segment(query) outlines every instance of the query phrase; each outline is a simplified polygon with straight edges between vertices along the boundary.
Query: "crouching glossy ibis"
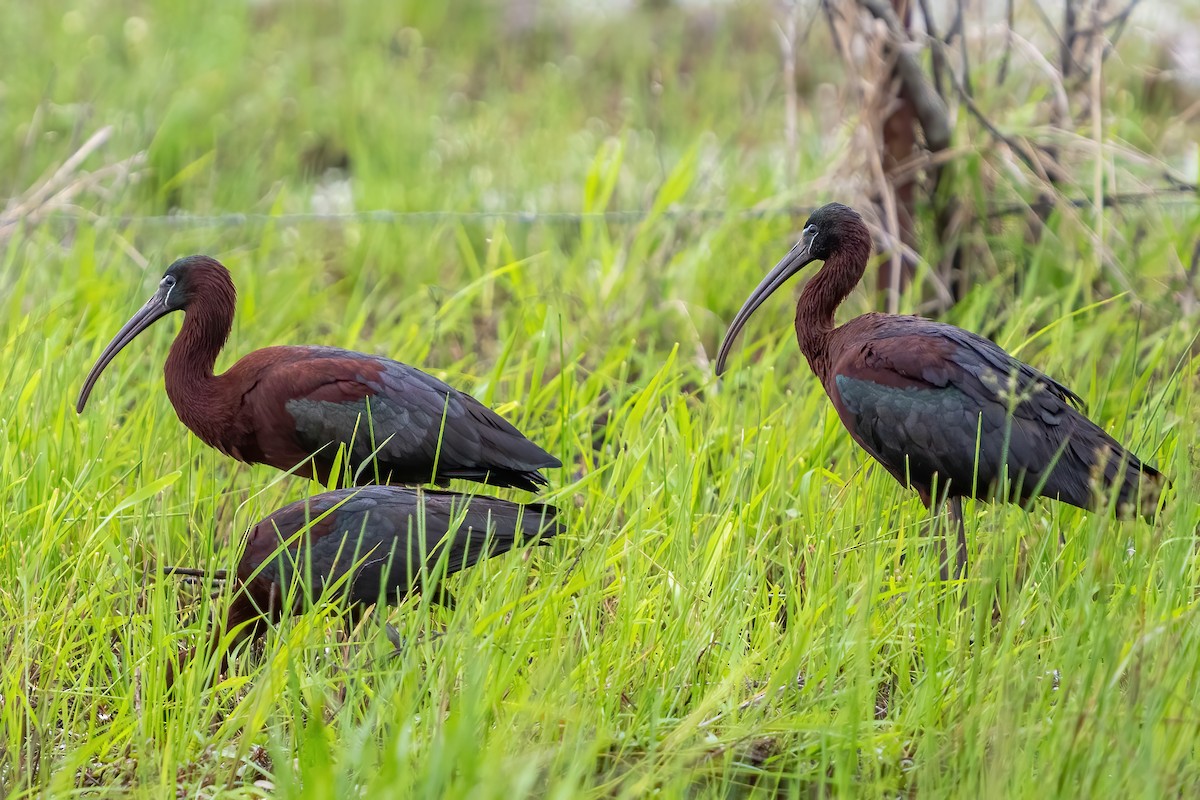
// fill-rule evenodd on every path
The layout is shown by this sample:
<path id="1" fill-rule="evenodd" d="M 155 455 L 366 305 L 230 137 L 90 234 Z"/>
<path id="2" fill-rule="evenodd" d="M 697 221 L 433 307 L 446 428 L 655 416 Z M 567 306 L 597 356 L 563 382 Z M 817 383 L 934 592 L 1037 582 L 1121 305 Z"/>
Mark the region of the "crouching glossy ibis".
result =
<path id="1" fill-rule="evenodd" d="M 232 328 L 236 292 L 228 270 L 214 259 L 198 255 L 179 259 L 168 268 L 155 293 L 106 347 L 87 376 L 76 404 L 81 414 L 100 374 L 122 349 L 157 320 L 174 311 L 184 310 L 184 323 L 169 352 L 164 369 L 167 393 L 181 421 L 207 444 L 240 461 L 266 464 L 329 484 L 338 446 L 345 445 L 353 483 L 442 484 L 455 478 L 533 491 L 546 481 L 539 469 L 562 466 L 560 461 L 523 436 L 515 427 L 472 397 L 415 368 L 386 358 L 327 346 L 278 346 L 252 351 L 219 376 L 212 370 Z"/>
<path id="2" fill-rule="evenodd" d="M 268 621 L 277 621 L 286 610 L 295 613 L 328 590 L 339 594 L 352 605 L 352 614 L 373 603 L 397 603 L 412 592 L 439 591 L 441 579 L 527 542 L 543 544 L 563 530 L 555 507 L 542 504 L 519 504 L 496 498 L 391 486 L 363 486 L 330 491 L 289 504 L 250 527 L 236 571 L 237 584 L 222 627 L 210 639 L 215 652 L 225 632 L 234 632 L 234 643 L 261 632 Z M 205 571 L 166 567 L 164 573 L 202 576 Z M 448 595 L 439 592 L 438 601 L 448 605 Z"/>
<path id="3" fill-rule="evenodd" d="M 1039 495 L 1087 509 L 1097 509 L 1115 493 L 1117 514 L 1152 516 L 1167 480 L 1159 471 L 1141 461 L 1080 412 L 1082 400 L 1066 387 L 1008 354 L 992 341 L 957 327 L 914 316 L 868 313 L 835 328 L 834 312 L 863 276 L 871 251 L 870 233 L 860 216 L 849 207 L 834 202 L 815 211 L 807 221 L 799 241 L 755 289 L 735 317 L 720 347 L 715 371 L 722 374 L 733 341 L 754 311 L 777 289 L 813 260 L 825 263 L 800 294 L 794 323 L 800 348 L 853 439 L 901 483 L 916 490 L 926 507 L 947 503 L 958 531 L 957 572 L 964 576 L 967 557 L 961 498 L 1026 502 Z M 943 555 L 942 573 L 946 576 L 948 559 Z"/>

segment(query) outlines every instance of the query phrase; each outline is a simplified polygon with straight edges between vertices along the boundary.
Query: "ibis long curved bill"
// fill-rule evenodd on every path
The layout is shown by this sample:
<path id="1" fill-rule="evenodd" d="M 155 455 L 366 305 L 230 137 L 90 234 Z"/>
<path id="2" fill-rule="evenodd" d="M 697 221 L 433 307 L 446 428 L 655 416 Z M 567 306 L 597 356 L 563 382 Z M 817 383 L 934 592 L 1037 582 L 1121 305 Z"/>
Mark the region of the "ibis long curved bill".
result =
<path id="1" fill-rule="evenodd" d="M 810 263 L 816 260 L 811 254 L 811 245 L 812 233 L 807 227 L 801 238 L 788 253 L 767 275 L 754 290 L 738 312 L 730 325 L 719 350 L 715 370 L 717 375 L 721 375 L 725 370 L 727 359 L 733 343 L 743 327 L 757 308 L 778 289 Z"/>
<path id="2" fill-rule="evenodd" d="M 797 245 L 762 281 L 736 316 L 721 347 L 715 369 L 723 371 L 731 343 L 757 306 L 812 260 L 824 263 L 800 294 L 796 307 L 796 334 L 799 348 L 852 439 L 904 486 L 914 489 L 928 510 L 948 509 L 956 534 L 955 577 L 966 576 L 967 544 L 962 499 L 1011 502 L 1025 506 L 1042 496 L 1085 509 L 1106 508 L 1121 517 L 1137 515 L 1152 519 L 1170 482 L 1159 470 L 1145 463 L 1081 412 L 1082 400 L 1066 386 L 1009 354 L 993 341 L 961 328 L 916 316 L 868 313 L 836 326 L 835 312 L 863 277 L 873 248 L 870 230 L 857 211 L 832 202 L 812 212 Z M 950 553 L 943 540 L 941 576 L 950 578 Z"/>
<path id="3" fill-rule="evenodd" d="M 93 387 L 104 370 L 117 354 L 142 332 L 159 319 L 174 310 L 168 304 L 169 287 L 160 287 L 159 290 L 138 310 L 120 330 L 103 351 L 88 374 L 79 395 L 76 406 L 77 413 L 83 412 Z"/>
<path id="4" fill-rule="evenodd" d="M 102 371 L 138 334 L 172 311 L 183 311 L 184 318 L 163 367 L 165 390 L 181 422 L 206 444 L 243 463 L 264 464 L 328 484 L 445 484 L 454 479 L 533 491 L 548 483 L 541 469 L 562 467 L 561 461 L 524 436 L 516 427 L 473 397 L 416 368 L 382 356 L 322 346 L 275 346 L 252 351 L 219 375 L 213 368 L 232 330 L 237 294 L 229 270 L 209 256 L 193 255 L 178 260 L 168 267 L 155 294 L 124 326 L 100 356 L 85 381 L 76 406 L 81 413 Z M 346 458 L 337 456 L 344 445 Z"/>

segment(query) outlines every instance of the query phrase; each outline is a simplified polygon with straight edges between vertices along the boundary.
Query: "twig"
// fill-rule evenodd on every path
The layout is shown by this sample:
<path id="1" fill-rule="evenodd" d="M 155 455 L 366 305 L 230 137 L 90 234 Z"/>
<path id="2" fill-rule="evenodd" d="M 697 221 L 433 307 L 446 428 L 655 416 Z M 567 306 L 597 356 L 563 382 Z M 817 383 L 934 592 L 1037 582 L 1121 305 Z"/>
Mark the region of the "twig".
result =
<path id="1" fill-rule="evenodd" d="M 22 195 L 10 199 L 0 218 L 0 241 L 4 240 L 21 224 L 37 223 L 53 212 L 68 208 L 76 196 L 87 190 L 101 191 L 106 180 L 120 181 L 129 177 L 144 163 L 144 153 L 139 153 L 118 162 L 106 165 L 90 173 L 81 171 L 84 162 L 107 142 L 112 133 L 112 127 L 105 127 L 93 134 L 70 156 L 48 175 L 41 179 Z"/>
<path id="2" fill-rule="evenodd" d="M 833 9 L 830 0 L 821 0 L 820 6 L 826 17 L 827 23 L 830 29 L 835 48 L 841 61 L 846 64 L 850 64 L 850 59 L 847 45 L 843 42 L 837 28 L 836 22 Z"/>
<path id="3" fill-rule="evenodd" d="M 1050 61 L 1035 44 L 1009 28 L 1006 31 L 1006 37 L 1016 44 L 1036 66 L 1040 67 L 1048 79 L 1054 95 L 1054 117 L 1058 120 L 1065 120 L 1069 114 L 1070 109 L 1068 96 L 1060 74 Z"/>
<path id="4" fill-rule="evenodd" d="M 1097 149 L 1097 156 L 1094 161 L 1093 192 L 1095 199 L 1095 213 L 1096 217 L 1094 225 L 1100 245 L 1101 264 L 1106 253 L 1105 239 L 1104 190 L 1105 165 L 1102 111 L 1102 77 L 1103 49 L 1101 36 L 1096 36 L 1091 39 L 1092 61 L 1090 72 L 1092 131 Z"/>
<path id="5" fill-rule="evenodd" d="M 164 576 L 173 576 L 199 578 L 211 577 L 215 581 L 223 581 L 228 580 L 227 571 L 223 569 L 208 570 L 197 568 L 192 568 L 169 566 L 162 566 L 160 569 Z"/>
<path id="6" fill-rule="evenodd" d="M 787 151 L 785 162 L 787 185 L 791 186 L 795 184 L 797 173 L 798 141 L 798 108 L 799 102 L 796 86 L 796 41 L 799 0 L 792 0 L 786 19 L 786 27 L 777 23 L 776 28 L 782 56 L 783 78 L 785 86 L 785 144 Z"/>
<path id="7" fill-rule="evenodd" d="M 959 41 L 960 45 L 962 77 L 961 82 L 962 86 L 968 95 L 973 95 L 970 73 L 970 67 L 967 46 L 964 0 L 957 0 L 958 10 L 958 15 L 962 25 L 962 29 Z"/>
<path id="8" fill-rule="evenodd" d="M 931 68 L 934 87 L 938 95 L 944 100 L 945 96 L 943 85 L 943 74 L 945 70 L 944 55 L 940 48 L 934 47 L 931 50 Z M 928 0 L 919 0 L 921 10 L 924 21 L 927 36 L 934 41 L 938 39 L 934 20 Z"/>
<path id="9" fill-rule="evenodd" d="M 923 172 L 927 174 L 940 172 L 941 168 L 967 153 L 969 149 L 960 147 L 932 153 L 924 150 L 916 151 L 909 157 L 903 161 L 892 165 L 889 169 L 888 176 L 893 185 L 898 187 L 903 186 L 916 180 L 919 174 Z"/>
<path id="10" fill-rule="evenodd" d="M 1117 37 L 1124 28 L 1129 18 L 1141 0 L 1131 0 L 1124 8 L 1110 17 L 1085 28 L 1078 29 L 1077 35 L 1089 37 L 1105 33 L 1110 28 L 1116 26 L 1118 30 L 1112 36 Z"/>
<path id="11" fill-rule="evenodd" d="M 881 239 L 881 245 L 909 260 L 914 264 L 919 263 L 922 259 L 919 253 L 912 247 L 903 242 L 900 238 L 887 229 L 886 225 L 877 225 L 869 220 L 865 220 L 873 235 Z M 928 275 L 940 302 L 946 303 L 948 307 L 953 304 L 953 295 L 945 281 L 931 269 Z"/>
<path id="12" fill-rule="evenodd" d="M 928 148 L 936 152 L 950 146 L 951 132 L 948 109 L 941 96 L 929 82 L 916 57 L 907 45 L 911 44 L 907 33 L 891 6 L 879 0 L 858 0 L 859 4 L 887 25 L 896 63 L 896 71 L 901 79 L 904 90 L 911 101 L 923 131 Z"/>
<path id="13" fill-rule="evenodd" d="M 1014 4 L 1013 0 L 1006 0 L 1006 15 L 1005 42 L 1001 62 L 998 70 L 997 85 L 1002 87 L 1006 80 L 1010 57 L 1013 38 L 1014 22 Z"/>
<path id="14" fill-rule="evenodd" d="M 962 3 L 956 4 L 956 13 L 945 35 L 942 39 L 943 44 L 948 45 L 954 36 L 964 33 L 965 26 Z"/>
<path id="15" fill-rule="evenodd" d="M 1049 175 L 1034 151 L 1027 150 L 1024 144 L 1000 130 L 978 107 L 955 76 L 953 80 L 953 85 L 967 109 L 984 127 L 994 137 L 1005 143 L 1026 165 L 1033 172 L 1044 181 L 1051 182 Z M 1059 171 L 1055 164 L 1055 172 Z"/>
<path id="16" fill-rule="evenodd" d="M 1163 169 L 1163 176 L 1170 186 L 1181 191 L 1196 192 L 1200 192 L 1200 186 L 1194 183 L 1189 182 L 1175 175 L 1168 169 Z"/>
<path id="17" fill-rule="evenodd" d="M 1197 285 L 1196 281 L 1197 273 L 1200 268 L 1200 239 L 1196 239 L 1189 265 L 1183 272 L 1184 282 L 1183 287 L 1180 293 L 1180 306 L 1184 317 L 1192 317 L 1197 311 Z"/>
<path id="18" fill-rule="evenodd" d="M 1101 59 L 1102 62 L 1108 58 L 1115 49 L 1117 43 L 1125 31 L 1127 22 L 1140 0 L 1131 0 L 1122 11 L 1110 18 L 1103 25 L 1104 29 L 1115 25 L 1115 29 L 1109 37 Z"/>
<path id="19" fill-rule="evenodd" d="M 1076 0 L 1064 0 L 1064 20 L 1061 40 L 1060 57 L 1060 68 L 1065 80 L 1070 77 L 1076 64 L 1073 47 L 1077 35 L 1076 26 L 1077 16 L 1075 6 Z"/>
<path id="20" fill-rule="evenodd" d="M 1005 143 L 1025 164 L 1032 172 L 1045 182 L 1052 184 L 1064 179 L 1064 173 L 1052 157 L 1049 161 L 1053 168 L 1054 175 L 1050 175 L 1038 155 L 1039 148 L 1034 145 L 1030 147 L 1005 133 L 989 119 L 978 106 L 956 75 L 951 71 L 952 85 L 969 112 L 996 138 Z M 935 43 L 934 46 L 946 46 Z"/>
<path id="21" fill-rule="evenodd" d="M 1070 58 L 1070 51 L 1061 33 L 1050 19 L 1040 3 L 1035 1 L 1032 4 L 1044 26 L 1053 38 L 1060 49 L 1060 60 L 1064 52 Z M 1064 81 L 1066 77 L 1066 73 L 1060 72 Z M 1067 0 L 1068 5 L 1072 0 Z"/>
<path id="22" fill-rule="evenodd" d="M 1189 285 L 1194 285 L 1197 275 L 1200 274 L 1200 239 L 1196 240 L 1189 266 L 1186 274 Z"/>
<path id="23" fill-rule="evenodd" d="M 883 166 L 881 154 L 883 132 L 880 125 L 873 130 L 872 146 L 866 149 L 869 154 L 869 163 L 883 213 L 883 226 L 889 241 L 901 241 L 899 217 L 897 209 L 895 186 L 889 183 Z M 893 314 L 898 313 L 903 265 L 903 256 L 898 248 L 889 248 L 888 277 L 886 297 L 887 311 Z M 880 97 L 878 91 L 871 98 L 875 103 L 867 103 L 868 108 L 874 104 L 884 105 L 891 94 Z M 871 114 L 870 119 L 877 121 L 883 118 L 881 114 Z"/>
<path id="24" fill-rule="evenodd" d="M 110 137 L 114 128 L 106 126 L 95 133 L 47 179 L 25 200 L 24 205 L 29 206 L 36 206 L 41 205 L 63 180 L 77 171 L 83 162 L 94 152 L 104 145 Z"/>

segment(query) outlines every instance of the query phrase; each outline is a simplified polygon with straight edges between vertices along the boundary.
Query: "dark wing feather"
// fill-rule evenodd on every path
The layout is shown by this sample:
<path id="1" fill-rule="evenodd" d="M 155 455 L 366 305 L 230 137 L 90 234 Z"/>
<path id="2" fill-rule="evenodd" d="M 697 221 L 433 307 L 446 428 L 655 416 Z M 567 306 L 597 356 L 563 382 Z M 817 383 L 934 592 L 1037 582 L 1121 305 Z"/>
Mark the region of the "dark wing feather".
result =
<path id="1" fill-rule="evenodd" d="M 1023 501 L 1037 494 L 1089 509 L 1097 504 L 1095 477 L 1102 476 L 1101 492 L 1117 483 L 1120 503 L 1134 503 L 1144 472 L 1155 482 L 1159 476 L 1076 409 L 1083 401 L 1066 387 L 1016 359 L 990 341 L 956 327 L 917 318 L 875 317 L 857 346 L 847 345 L 832 370 L 830 393 L 846 426 L 859 443 L 903 483 L 914 485 L 927 501 L 935 483 L 953 495 L 991 497 L 1006 471 L 1013 499 Z"/>
<path id="2" fill-rule="evenodd" d="M 313 596 L 353 572 L 347 583 L 350 601 L 367 604 L 400 597 L 443 574 L 452 574 L 488 558 L 507 552 L 523 540 L 545 541 L 562 531 L 554 507 L 540 504 L 522 505 L 495 498 L 416 490 L 390 486 L 368 486 L 335 490 L 298 501 L 273 513 L 252 528 L 237 574 L 244 582 L 257 572 L 259 580 L 286 587 L 293 569 L 311 570 Z M 287 552 L 281 551 L 281 542 L 287 542 Z"/>
<path id="3" fill-rule="evenodd" d="M 1081 397 L 1064 385 L 1011 355 L 993 341 L 959 327 L 916 316 L 867 315 L 861 319 L 868 322 L 872 343 L 877 344 L 896 359 L 896 366 L 911 376 L 927 378 L 933 385 L 945 385 L 953 373 L 944 371 L 955 365 L 980 379 L 987 373 L 1009 377 L 1019 394 L 1031 394 L 1044 390 L 1081 410 L 1085 404 Z M 926 358 L 921 355 L 922 348 L 939 353 L 943 358 Z M 891 346 L 883 344 L 892 339 L 900 339 L 901 343 Z"/>
<path id="4" fill-rule="evenodd" d="M 384 390 L 378 394 L 391 403 L 393 398 L 407 397 L 414 387 L 419 387 L 423 407 L 433 422 L 423 445 L 430 458 L 436 450 L 439 432 L 445 424 L 438 470 L 439 477 L 484 481 L 490 471 L 497 480 L 516 481 L 520 483 L 502 482 L 494 485 L 513 485 L 532 490 L 547 481 L 536 470 L 561 466 L 561 462 L 522 435 L 517 428 L 471 396 L 457 391 L 440 380 L 398 362 L 377 359 L 384 367 L 378 379 Z M 385 447 L 383 453 L 390 458 L 404 459 L 404 451 Z"/>
<path id="5" fill-rule="evenodd" d="M 256 352 L 276 355 L 246 397 L 260 422 L 258 449 L 267 454 L 263 460 L 286 469 L 317 452 L 316 463 L 326 472 L 331 466 L 339 443 L 349 446 L 351 466 L 361 483 L 420 483 L 460 478 L 532 490 L 546 482 L 538 469 L 562 465 L 559 461 L 523 436 L 516 428 L 472 397 L 417 369 L 388 359 L 331 348 L 306 347 L 300 348 L 271 348 Z"/>

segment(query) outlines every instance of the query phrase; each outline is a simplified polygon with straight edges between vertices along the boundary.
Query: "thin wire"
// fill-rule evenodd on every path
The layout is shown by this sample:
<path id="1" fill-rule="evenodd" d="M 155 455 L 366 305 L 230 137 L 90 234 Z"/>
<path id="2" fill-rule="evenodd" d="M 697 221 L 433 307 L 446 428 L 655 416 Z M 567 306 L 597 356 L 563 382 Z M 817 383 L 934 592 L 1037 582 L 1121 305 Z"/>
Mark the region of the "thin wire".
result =
<path id="1" fill-rule="evenodd" d="M 199 215 L 185 213 L 147 216 L 127 215 L 118 216 L 86 215 L 57 212 L 27 223 L 32 225 L 89 222 L 98 227 L 142 225 L 164 227 L 234 227 L 265 224 L 284 225 L 366 223 L 421 225 L 449 222 L 471 222 L 501 220 L 527 225 L 542 223 L 557 224 L 576 224 L 588 221 L 619 223 L 638 223 L 653 215 L 650 210 L 622 210 L 598 212 L 465 211 L 441 210 L 405 211 L 378 209 L 352 212 L 317 213 L 309 212 L 275 214 L 253 213 L 235 213 Z M 674 220 L 698 220 L 734 217 L 754 219 L 802 216 L 812 213 L 814 207 L 792 207 L 725 209 L 703 208 L 671 208 L 658 213 L 661 217 Z"/>
<path id="2" fill-rule="evenodd" d="M 309 212 L 275 214 L 251 213 L 136 215 L 98 215 L 60 211 L 22 220 L 0 218 L 0 227 L 17 224 L 28 227 L 75 225 L 85 221 L 99 228 L 109 227 L 124 228 L 135 226 L 178 228 L 244 227 L 259 225 L 294 226 L 308 224 L 342 225 L 347 223 L 413 225 L 501 220 L 523 225 L 548 224 L 577 224 L 589 221 L 623 224 L 639 223 L 655 215 L 650 209 L 633 209 L 592 212 L 555 211 L 547 212 L 504 210 L 484 211 L 429 210 L 407 211 L 379 209 L 362 211 L 325 213 Z M 674 207 L 658 212 L 657 216 L 674 221 L 697 221 L 732 218 L 747 219 L 801 218 L 811 214 L 816 206 L 785 206 L 777 207 L 722 209 Z M 1196 205 L 1196 190 L 1189 186 L 1171 186 L 1146 191 L 1107 195 L 1104 202 L 1110 207 L 1155 201 L 1164 206 Z M 1090 207 L 1092 198 L 1059 198 L 1039 201 L 993 204 L 986 215 L 990 218 L 1021 215 L 1033 210 L 1052 210 L 1058 203 L 1077 208 Z"/>

